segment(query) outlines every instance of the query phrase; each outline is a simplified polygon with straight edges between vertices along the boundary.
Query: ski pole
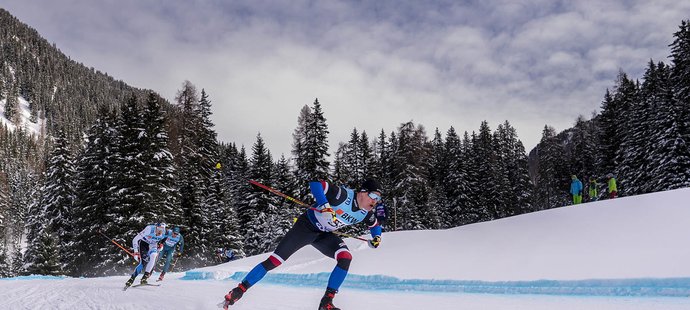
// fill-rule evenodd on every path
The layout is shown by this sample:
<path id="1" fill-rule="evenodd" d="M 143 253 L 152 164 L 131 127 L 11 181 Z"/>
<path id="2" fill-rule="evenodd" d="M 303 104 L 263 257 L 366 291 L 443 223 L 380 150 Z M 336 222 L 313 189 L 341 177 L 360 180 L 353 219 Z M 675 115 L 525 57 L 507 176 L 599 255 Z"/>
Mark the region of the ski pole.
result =
<path id="1" fill-rule="evenodd" d="M 258 182 L 253 180 L 249 180 L 249 184 L 250 183 L 266 190 L 279 196 L 287 199 L 302 206 L 309 207 L 309 205 L 301 201 L 284 194 L 277 190 L 262 184 Z M 336 231 L 333 231 L 333 233 L 338 235 L 355 239 L 367 242 L 370 240 L 363 238 Z M 322 213 L 322 211 L 312 207 L 308 208 L 317 212 Z"/>
<path id="2" fill-rule="evenodd" d="M 262 184 L 258 182 L 253 180 L 249 180 L 249 183 L 253 184 L 279 196 L 287 199 L 300 205 L 304 206 L 308 206 L 307 204 L 301 201 L 289 196 L 282 193 L 277 190 Z"/>
<path id="3" fill-rule="evenodd" d="M 174 268 L 178 259 L 179 259 L 180 255 L 177 255 L 171 266 L 169 271 L 167 272 L 172 272 L 172 271 Z"/>
<path id="4" fill-rule="evenodd" d="M 99 233 L 108 239 L 114 244 L 123 250 L 128 254 L 134 258 L 135 258 L 136 261 L 136 256 L 124 247 L 118 243 L 113 239 L 104 234 L 102 231 L 98 230 L 98 234 Z"/>
<path id="5" fill-rule="evenodd" d="M 284 198 L 297 204 L 302 206 L 309 207 L 309 209 L 313 210 L 317 212 L 321 213 L 324 211 L 309 206 L 308 204 L 282 193 L 279 191 L 275 189 L 262 184 L 258 182 L 253 180 L 249 180 L 249 183 L 255 185 L 272 193 Z"/>

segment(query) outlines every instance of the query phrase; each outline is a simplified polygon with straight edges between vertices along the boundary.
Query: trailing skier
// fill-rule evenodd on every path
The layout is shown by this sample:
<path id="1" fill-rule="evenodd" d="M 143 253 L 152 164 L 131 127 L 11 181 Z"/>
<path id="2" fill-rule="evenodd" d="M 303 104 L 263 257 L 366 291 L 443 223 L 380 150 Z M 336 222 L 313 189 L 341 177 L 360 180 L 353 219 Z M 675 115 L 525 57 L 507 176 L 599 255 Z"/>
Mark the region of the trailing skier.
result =
<path id="1" fill-rule="evenodd" d="M 132 274 L 130 278 L 125 285 L 125 290 L 130 287 L 138 275 L 143 269 L 144 273 L 140 283 L 143 285 L 148 284 L 147 280 L 151 274 L 158 255 L 159 243 L 164 242 L 167 236 L 166 225 L 165 223 L 159 223 L 147 226 L 135 236 L 132 242 L 134 251 L 135 258 L 139 263 Z"/>
<path id="2" fill-rule="evenodd" d="M 342 186 L 337 186 L 325 181 L 314 181 L 309 183 L 311 192 L 316 200 L 315 206 L 309 209 L 299 217 L 291 229 L 285 235 L 273 253 L 264 261 L 253 268 L 238 285 L 225 296 L 223 308 L 227 309 L 241 298 L 245 292 L 263 278 L 267 272 L 277 267 L 287 260 L 291 255 L 301 248 L 309 244 L 313 246 L 323 254 L 336 260 L 336 265 L 329 278 L 326 291 L 319 304 L 319 310 L 340 310 L 333 305 L 333 298 L 346 277 L 352 258 L 351 254 L 347 246 L 340 237 L 332 232 L 346 226 L 362 222 L 368 225 L 373 239 L 368 241 L 369 245 L 374 248 L 379 247 L 381 240 L 381 228 L 372 209 L 381 201 L 382 190 L 380 185 L 377 181 L 371 179 L 364 181 L 358 191 Z"/>
<path id="3" fill-rule="evenodd" d="M 168 230 L 167 238 L 165 240 L 163 248 L 160 253 L 159 258 L 161 259 L 165 258 L 165 263 L 160 275 L 157 281 L 162 281 L 165 275 L 169 270 L 171 261 L 177 249 L 177 259 L 182 255 L 184 247 L 184 240 L 182 235 L 180 232 L 180 227 L 176 225 L 172 230 Z"/>

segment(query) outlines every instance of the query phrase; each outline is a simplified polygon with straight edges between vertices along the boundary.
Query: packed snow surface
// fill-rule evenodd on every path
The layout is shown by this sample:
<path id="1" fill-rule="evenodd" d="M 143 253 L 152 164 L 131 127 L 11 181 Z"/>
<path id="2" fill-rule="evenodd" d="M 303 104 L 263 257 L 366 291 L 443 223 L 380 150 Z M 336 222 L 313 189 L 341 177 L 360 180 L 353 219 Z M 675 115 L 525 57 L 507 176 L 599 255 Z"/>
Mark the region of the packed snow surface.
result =
<path id="1" fill-rule="evenodd" d="M 690 309 L 690 247 L 687 221 L 690 217 L 690 188 L 571 206 L 445 230 L 385 232 L 381 246 L 373 250 L 360 240 L 346 239 L 353 256 L 348 277 L 334 300 L 336 306 L 349 310 L 384 309 L 409 310 L 430 307 L 434 309 L 512 309 L 520 310 L 629 309 Z M 0 309 L 216 309 L 224 294 L 238 283 L 248 271 L 267 257 L 267 253 L 216 266 L 169 274 L 161 287 L 139 287 L 121 291 L 127 276 L 92 278 L 46 277 L 36 276 L 0 280 Z M 232 309 L 272 310 L 277 309 L 316 309 L 335 261 L 306 246 L 252 287 Z"/>

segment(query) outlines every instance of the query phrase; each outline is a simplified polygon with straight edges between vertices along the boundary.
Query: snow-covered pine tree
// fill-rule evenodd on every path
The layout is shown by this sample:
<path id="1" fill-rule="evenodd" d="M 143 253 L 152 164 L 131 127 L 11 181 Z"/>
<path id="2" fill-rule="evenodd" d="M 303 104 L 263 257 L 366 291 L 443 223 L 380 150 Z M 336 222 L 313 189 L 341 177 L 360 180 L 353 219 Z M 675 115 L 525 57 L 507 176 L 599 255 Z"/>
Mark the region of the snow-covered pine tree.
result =
<path id="1" fill-rule="evenodd" d="M 665 116 L 665 121 L 667 130 L 655 146 L 655 151 L 659 152 L 659 162 L 663 164 L 654 168 L 653 173 L 662 177 L 658 182 L 666 190 L 686 187 L 690 186 L 690 86 L 690 38 L 690 20 L 683 20 L 679 29 L 674 35 L 675 39 L 671 45 L 671 61 L 673 65 L 671 72 L 671 88 L 674 96 L 669 107 L 670 115 Z"/>
<path id="2" fill-rule="evenodd" d="M 273 170 L 274 186 L 277 190 L 290 196 L 293 196 L 297 191 L 298 185 L 295 179 L 288 161 L 283 154 L 278 161 L 277 161 Z M 281 228 L 285 233 L 292 225 L 292 220 L 301 214 L 305 207 L 301 206 L 286 199 L 278 197 L 278 204 L 281 208 L 280 212 L 287 221 L 281 221 Z"/>
<path id="3" fill-rule="evenodd" d="M 617 173 L 617 169 L 623 156 L 621 149 L 621 144 L 626 134 L 620 124 L 623 120 L 626 113 L 630 112 L 632 104 L 636 101 L 637 95 L 637 86 L 624 72 L 620 72 L 617 79 L 613 94 L 607 90 L 602 106 L 599 120 L 600 132 L 599 143 L 600 149 L 598 153 L 600 157 L 599 164 L 601 171 L 604 175 L 611 173 Z"/>
<path id="4" fill-rule="evenodd" d="M 9 258 L 9 255 L 7 255 L 7 251 L 5 246 L 4 245 L 0 245 L 0 278 L 5 278 L 12 277 L 13 275 L 11 265 Z M 1 238 L 0 241 L 2 241 Z"/>
<path id="5" fill-rule="evenodd" d="M 221 177 L 217 176 L 220 172 L 215 169 L 219 161 L 219 147 L 216 133 L 213 129 L 214 125 L 210 119 L 211 113 L 211 101 L 203 88 L 198 104 L 198 122 L 199 126 L 196 138 L 197 148 L 199 162 L 197 167 L 200 178 L 200 189 L 202 192 L 199 200 L 201 203 L 199 213 L 203 219 L 195 228 L 201 228 L 198 241 L 200 243 L 194 246 L 201 256 L 207 258 L 201 263 L 205 265 L 212 261 L 213 250 L 212 246 L 213 222 L 211 218 L 212 214 L 218 210 L 225 208 L 225 186 Z"/>
<path id="6" fill-rule="evenodd" d="M 334 154 L 333 167 L 333 171 L 330 179 L 334 182 L 345 183 L 344 179 L 345 180 L 349 179 L 349 172 L 345 164 L 345 155 L 347 148 L 347 144 L 340 142 L 336 151 Z"/>
<path id="7" fill-rule="evenodd" d="M 25 224 L 26 236 L 26 242 L 28 245 L 23 256 L 23 265 L 22 270 L 25 274 L 38 258 L 37 248 L 35 245 L 37 244 L 41 234 L 46 226 L 44 210 L 42 202 L 43 191 L 45 187 L 43 185 L 43 180 L 39 179 L 39 181 L 36 185 L 36 194 L 28 207 L 27 216 L 27 220 Z"/>
<path id="8" fill-rule="evenodd" d="M 112 205 L 117 201 L 106 196 L 114 183 L 111 177 L 117 168 L 114 158 L 117 147 L 116 134 L 116 116 L 110 111 L 102 109 L 99 117 L 86 134 L 84 150 L 77 161 L 77 177 L 75 211 L 73 215 L 73 229 L 75 236 L 70 252 L 72 276 L 95 276 L 109 274 L 129 268 L 127 256 L 118 248 L 110 244 L 108 240 L 97 232 L 100 231 L 112 237 L 125 246 L 129 247 L 132 236 L 116 235 L 118 228 L 110 221 L 116 215 L 107 211 L 117 207 Z"/>
<path id="9" fill-rule="evenodd" d="M 248 223 L 252 215 L 251 213 L 245 214 L 239 210 L 246 210 L 248 193 L 250 189 L 250 185 L 247 181 L 248 175 L 248 164 L 244 147 L 239 152 L 233 143 L 225 149 L 223 157 L 226 163 L 223 167 L 229 190 L 228 192 L 229 206 L 227 210 L 226 216 L 222 221 L 224 234 L 228 239 L 228 247 L 234 249 L 239 258 L 246 255 L 244 251 L 244 241 L 245 231 L 243 222 Z M 219 248 L 220 245 L 213 245 Z"/>
<path id="10" fill-rule="evenodd" d="M 300 111 L 297 121 L 297 126 L 292 134 L 293 138 L 292 148 L 291 152 L 293 156 L 295 181 L 307 183 L 310 180 L 307 172 L 306 165 L 307 154 L 306 151 L 307 125 L 312 116 L 312 112 L 308 105 L 305 105 Z M 295 193 L 297 197 L 296 198 L 303 200 L 307 198 L 310 192 L 309 191 L 308 186 L 303 186 Z"/>
<path id="11" fill-rule="evenodd" d="M 428 158 L 430 152 L 424 127 L 420 125 L 416 126 L 411 121 L 400 125 L 398 132 L 397 145 L 395 149 L 393 179 L 395 184 L 391 190 L 391 196 L 398 198 L 393 203 L 394 212 L 397 212 L 398 227 L 406 230 L 415 229 L 424 229 L 423 218 L 427 212 L 430 190 L 428 182 L 428 167 L 425 159 Z"/>
<path id="12" fill-rule="evenodd" d="M 467 171 L 467 164 L 460 139 L 452 125 L 447 131 L 445 140 L 443 143 L 443 155 L 441 169 L 444 169 L 445 173 L 441 170 L 440 175 L 442 179 L 438 182 L 438 186 L 443 189 L 443 193 L 446 198 L 448 205 L 446 206 L 444 227 L 452 227 L 462 225 L 461 216 L 469 202 L 469 198 L 470 188 Z"/>
<path id="13" fill-rule="evenodd" d="M 493 188 L 491 196 L 495 199 L 496 203 L 495 208 L 495 218 L 501 218 L 513 215 L 517 213 L 517 206 L 513 205 L 514 199 L 509 177 L 509 164 L 512 159 L 512 152 L 515 142 L 514 135 L 512 126 L 507 122 L 499 124 L 492 136 L 492 145 L 491 149 L 494 157 L 494 163 L 491 168 L 493 181 L 488 187 Z"/>
<path id="14" fill-rule="evenodd" d="M 144 133 L 146 134 L 142 138 L 143 149 L 142 160 L 145 163 L 143 175 L 145 179 L 143 186 L 143 193 L 145 197 L 148 197 L 146 204 L 161 212 L 157 215 L 167 222 L 177 223 L 181 223 L 182 211 L 178 208 L 179 200 L 179 193 L 175 185 L 175 179 L 176 171 L 174 164 L 173 156 L 169 149 L 168 136 L 165 126 L 165 115 L 161 108 L 159 96 L 151 91 L 147 99 L 143 115 Z"/>
<path id="15" fill-rule="evenodd" d="M 597 161 L 597 134 L 594 122 L 586 120 L 581 114 L 576 120 L 575 126 L 572 129 L 572 133 L 570 143 L 571 147 L 569 151 L 568 160 L 570 167 L 571 174 L 577 175 L 583 183 L 584 187 L 587 188 L 588 181 L 590 177 L 596 177 L 598 169 L 596 165 Z"/>
<path id="16" fill-rule="evenodd" d="M 34 195 L 36 191 L 35 187 L 38 182 L 38 176 L 33 165 L 27 164 L 17 159 L 11 169 L 7 169 L 8 173 L 9 203 L 8 216 L 6 216 L 7 222 L 7 242 L 10 243 L 20 242 L 25 236 L 25 232 L 24 228 L 26 221 L 26 216 L 28 207 L 34 199 Z M 40 156 L 39 154 L 33 153 L 37 161 Z"/>
<path id="17" fill-rule="evenodd" d="M 181 125 L 182 131 L 179 136 L 180 153 L 177 157 L 178 163 L 178 185 L 180 189 L 180 200 L 183 219 L 182 227 L 185 234 L 185 251 L 190 259 L 188 263 L 190 267 L 208 265 L 210 256 L 210 241 L 205 239 L 211 230 L 210 208 L 205 198 L 210 189 L 212 171 L 218 161 L 217 150 L 217 144 L 214 133 L 211 128 L 212 124 L 208 118 L 210 102 L 204 92 L 200 100 L 195 87 L 190 81 L 185 81 L 182 88 L 178 93 L 176 99 L 181 111 Z"/>
<path id="18" fill-rule="evenodd" d="M 507 183 L 502 195 L 505 195 L 504 206 L 505 210 L 503 216 L 510 216 L 520 214 L 531 211 L 530 202 L 532 193 L 534 188 L 529 177 L 527 156 L 523 144 L 518 138 L 516 129 L 506 120 L 503 124 L 499 125 L 494 135 L 495 146 L 503 169 L 507 179 Z"/>
<path id="19" fill-rule="evenodd" d="M 245 210 L 241 210 L 241 212 L 247 212 L 251 215 L 250 222 L 246 224 L 245 252 L 250 255 L 262 253 L 269 247 L 273 240 L 272 231 L 267 228 L 275 223 L 269 222 L 274 220 L 274 214 L 276 210 L 268 209 L 273 200 L 264 189 L 257 187 L 253 187 L 247 196 L 248 204 Z M 273 163 L 270 153 L 266 148 L 263 139 L 259 133 L 257 139 L 252 148 L 252 156 L 249 162 L 249 178 L 264 185 L 272 187 L 272 171 Z"/>
<path id="20" fill-rule="evenodd" d="M 7 180 L 6 173 L 0 171 L 0 246 L 7 243 L 5 239 L 7 234 L 7 225 L 9 217 L 8 214 L 10 209 L 9 190 L 9 185 Z"/>
<path id="21" fill-rule="evenodd" d="M 434 136 L 431 142 L 431 156 L 429 159 L 429 177 L 430 185 L 432 188 L 443 183 L 443 181 L 448 174 L 448 169 L 449 163 L 447 159 L 448 155 L 445 148 L 443 138 L 437 126 L 434 132 Z"/>
<path id="22" fill-rule="evenodd" d="M 477 204 L 477 208 L 475 210 L 478 221 L 486 221 L 496 219 L 498 215 L 499 204 L 498 197 L 494 196 L 498 194 L 498 187 L 493 179 L 495 175 L 493 170 L 496 160 L 496 156 L 493 150 L 492 133 L 487 121 L 481 121 L 478 135 L 474 136 L 472 143 L 474 162 L 477 180 L 476 181 L 479 187 L 474 189 L 476 193 L 473 198 Z"/>
<path id="23" fill-rule="evenodd" d="M 626 133 L 621 144 L 620 158 L 618 178 L 626 180 L 626 185 L 621 192 L 626 195 L 633 195 L 645 193 L 644 189 L 650 183 L 654 183 L 655 177 L 650 173 L 654 166 L 649 166 L 650 162 L 648 158 L 649 154 L 653 152 L 652 141 L 651 137 L 658 136 L 659 127 L 654 124 L 654 116 L 661 112 L 657 109 L 669 109 L 671 96 L 668 72 L 663 63 L 659 64 L 659 69 L 651 59 L 644 75 L 644 81 L 641 86 L 639 99 L 631 103 L 630 112 L 624 115 L 620 126 Z"/>
<path id="24" fill-rule="evenodd" d="M 74 236 L 73 226 L 73 209 L 75 198 L 74 182 L 76 174 L 74 163 L 64 131 L 59 130 L 54 139 L 53 149 L 49 156 L 46 169 L 46 177 L 44 185 L 42 202 L 44 218 L 49 231 L 54 239 L 53 245 L 59 250 L 60 264 L 60 270 L 67 270 L 69 248 Z M 35 261 L 34 264 L 40 263 L 40 261 Z"/>
<path id="25" fill-rule="evenodd" d="M 27 271 L 28 274 L 46 275 L 54 275 L 52 276 L 62 275 L 64 272 L 61 267 L 58 241 L 57 236 L 51 234 L 48 225 L 45 230 L 39 232 L 38 236 L 30 246 L 35 250 L 35 260 L 28 266 Z"/>
<path id="26" fill-rule="evenodd" d="M 306 176 L 306 180 L 321 179 L 328 179 L 330 167 L 327 157 L 331 155 L 328 152 L 328 127 L 318 99 L 314 100 L 312 112 L 306 122 L 304 137 L 304 143 L 302 146 L 302 151 L 301 162 L 304 170 L 301 174 Z"/>
<path id="27" fill-rule="evenodd" d="M 231 237 L 229 234 L 230 216 L 235 216 L 235 213 L 231 214 L 231 210 L 229 206 L 227 191 L 228 192 L 223 170 L 222 165 L 217 167 L 213 174 L 211 187 L 205 198 L 205 204 L 209 206 L 215 206 L 210 209 L 210 231 L 207 237 L 208 244 L 205 246 L 209 256 L 213 256 L 214 252 L 213 248 L 224 248 L 229 247 Z M 209 257 L 209 261 L 213 261 L 213 257 Z"/>
<path id="28" fill-rule="evenodd" d="M 145 203 L 150 199 L 143 190 L 145 179 L 143 174 L 147 164 L 143 160 L 142 155 L 146 147 L 141 139 L 145 136 L 143 120 L 138 105 L 138 99 L 133 93 L 120 107 L 120 115 L 116 121 L 108 157 L 108 176 L 110 183 L 106 193 L 105 203 L 108 207 L 105 217 L 109 220 L 101 229 L 112 238 L 121 239 L 125 246 L 131 246 L 131 239 L 146 226 L 156 220 L 159 213 L 154 206 L 149 206 Z M 111 270 L 122 270 L 128 267 L 128 258 L 120 253 L 119 259 L 115 262 L 109 262 Z M 114 258 L 114 255 L 107 258 Z"/>
<path id="29" fill-rule="evenodd" d="M 350 140 L 345 145 L 343 157 L 343 163 L 346 173 L 342 176 L 341 182 L 351 188 L 355 188 L 363 181 L 361 173 L 363 171 L 363 167 L 361 167 L 362 162 L 359 160 L 363 157 L 359 154 L 363 151 L 360 148 L 360 136 L 356 128 L 354 128 L 350 136 Z"/>
<path id="30" fill-rule="evenodd" d="M 4 113 L 5 118 L 11 122 L 16 125 L 20 125 L 19 122 L 20 117 L 18 96 L 19 96 L 18 90 L 17 83 L 13 81 L 7 81 L 5 98 Z"/>
<path id="31" fill-rule="evenodd" d="M 559 206 L 559 203 L 564 200 L 559 198 L 561 194 L 565 195 L 564 190 L 557 187 L 558 179 L 562 177 L 557 175 L 556 161 L 563 159 L 559 156 L 560 152 L 560 148 L 555 139 L 556 135 L 555 128 L 545 125 L 542 133 L 542 137 L 537 147 L 538 165 L 536 180 L 537 191 L 536 192 L 536 210 L 541 210 L 548 209 Z"/>
<path id="32" fill-rule="evenodd" d="M 360 165 L 362 169 L 358 174 L 358 181 L 354 186 L 359 186 L 366 179 L 371 177 L 371 172 L 373 169 L 374 161 L 373 144 L 370 140 L 365 130 L 361 132 L 359 144 L 360 143 L 359 149 L 361 150 L 359 159 Z"/>
<path id="33" fill-rule="evenodd" d="M 24 273 L 24 261 L 23 256 L 21 252 L 21 247 L 19 243 L 15 243 L 13 247 L 12 255 L 11 268 L 11 272 L 12 276 L 18 276 Z"/>

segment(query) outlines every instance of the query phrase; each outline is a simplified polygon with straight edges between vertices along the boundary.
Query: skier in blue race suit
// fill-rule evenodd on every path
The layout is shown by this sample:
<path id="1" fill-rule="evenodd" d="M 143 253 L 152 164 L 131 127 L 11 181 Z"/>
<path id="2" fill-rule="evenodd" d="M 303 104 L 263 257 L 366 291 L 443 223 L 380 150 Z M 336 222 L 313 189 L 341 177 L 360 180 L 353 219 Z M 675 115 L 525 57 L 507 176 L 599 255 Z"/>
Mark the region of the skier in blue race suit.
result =
<path id="1" fill-rule="evenodd" d="M 167 236 L 166 225 L 165 223 L 158 223 L 154 225 L 149 225 L 136 235 L 132 242 L 133 246 L 135 259 L 139 262 L 135 270 L 131 275 L 130 279 L 125 283 L 125 289 L 131 286 L 138 274 L 145 270 L 144 274 L 141 280 L 141 284 L 146 284 L 157 259 L 160 242 L 164 242 Z"/>
<path id="2" fill-rule="evenodd" d="M 182 235 L 180 232 L 180 228 L 177 226 L 172 229 L 173 230 L 168 230 L 168 236 L 165 241 L 164 246 L 160 253 L 159 258 L 161 259 L 165 257 L 165 263 L 160 275 L 157 281 L 162 281 L 165 275 L 169 270 L 171 261 L 177 248 L 177 256 L 178 258 L 182 255 L 184 247 L 184 240 Z"/>
<path id="3" fill-rule="evenodd" d="M 325 293 L 320 302 L 318 310 L 339 310 L 333 304 L 333 298 L 346 277 L 352 257 L 351 253 L 343 240 L 332 232 L 343 227 L 361 222 L 366 223 L 369 227 L 372 238 L 368 244 L 373 248 L 377 248 L 381 241 L 381 228 L 372 209 L 381 201 L 382 190 L 380 185 L 377 181 L 370 179 L 363 182 L 358 191 L 342 186 L 337 186 L 325 181 L 313 181 L 309 183 L 311 192 L 316 200 L 316 204 L 301 215 L 280 242 L 274 252 L 264 261 L 253 268 L 238 285 L 225 296 L 224 309 L 238 301 L 248 289 L 262 279 L 267 272 L 277 267 L 287 260 L 291 255 L 301 248 L 310 244 L 323 254 L 336 260 L 336 265 L 330 275 Z"/>

